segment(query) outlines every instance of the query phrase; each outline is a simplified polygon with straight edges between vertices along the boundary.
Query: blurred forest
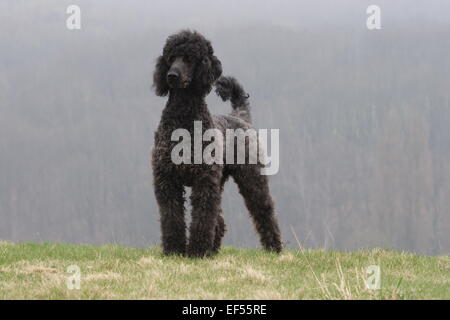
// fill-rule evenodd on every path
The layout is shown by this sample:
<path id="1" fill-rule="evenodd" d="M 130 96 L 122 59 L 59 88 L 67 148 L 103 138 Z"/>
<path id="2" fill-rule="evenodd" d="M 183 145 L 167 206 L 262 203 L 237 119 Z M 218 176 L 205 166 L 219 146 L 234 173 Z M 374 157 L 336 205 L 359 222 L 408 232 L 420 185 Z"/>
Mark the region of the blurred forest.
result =
<path id="1" fill-rule="evenodd" d="M 250 95 L 254 121 L 258 128 L 280 128 L 280 172 L 270 178 L 284 239 L 289 247 L 297 247 L 294 231 L 304 247 L 349 250 L 361 248 L 386 247 L 430 254 L 450 253 L 450 19 L 444 15 L 450 11 L 450 2 L 440 1 L 379 1 L 382 11 L 382 30 L 370 31 L 365 26 L 367 1 L 346 1 L 342 7 L 333 6 L 333 1 L 317 1 L 314 6 L 305 1 L 258 1 L 231 2 L 221 1 L 126 1 L 43 1 L 5 0 L 0 6 L 0 239 L 14 241 L 50 241 L 99 244 L 112 243 L 135 246 L 145 246 L 160 243 L 159 216 L 153 192 L 150 159 L 153 136 L 166 100 L 155 96 L 151 89 L 153 67 L 167 36 L 185 27 L 198 30 L 211 40 L 226 74 L 238 78 Z M 228 232 L 225 237 L 226 244 L 242 247 L 258 245 L 258 239 L 236 187 L 231 181 L 227 185 L 223 203 Z M 66 30 L 66 7 L 77 3 L 82 9 L 82 30 Z M 211 94 L 207 99 L 213 113 L 229 113 L 230 106 Z"/>

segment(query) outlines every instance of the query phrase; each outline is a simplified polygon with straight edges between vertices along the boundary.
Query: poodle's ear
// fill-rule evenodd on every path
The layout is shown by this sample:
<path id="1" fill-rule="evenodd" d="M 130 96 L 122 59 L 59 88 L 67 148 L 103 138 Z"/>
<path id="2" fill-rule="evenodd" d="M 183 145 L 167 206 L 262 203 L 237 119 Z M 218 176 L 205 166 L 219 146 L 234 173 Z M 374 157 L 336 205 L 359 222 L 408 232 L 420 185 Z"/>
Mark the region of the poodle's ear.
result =
<path id="1" fill-rule="evenodd" d="M 216 81 L 222 74 L 222 66 L 220 61 L 217 57 L 213 55 L 211 58 L 212 79 L 212 82 Z"/>
<path id="2" fill-rule="evenodd" d="M 197 70 L 197 79 L 196 83 L 202 88 L 200 88 L 203 93 L 207 94 L 211 91 L 213 83 L 221 76 L 222 72 L 222 68 L 220 60 L 216 56 L 212 55 L 203 60 Z"/>
<path id="3" fill-rule="evenodd" d="M 166 76 L 169 69 L 169 67 L 166 62 L 163 56 L 160 56 L 157 60 L 155 70 L 153 76 L 153 86 L 155 90 L 156 95 L 161 96 L 165 96 L 169 93 L 169 88 L 168 84 L 166 80 Z"/>

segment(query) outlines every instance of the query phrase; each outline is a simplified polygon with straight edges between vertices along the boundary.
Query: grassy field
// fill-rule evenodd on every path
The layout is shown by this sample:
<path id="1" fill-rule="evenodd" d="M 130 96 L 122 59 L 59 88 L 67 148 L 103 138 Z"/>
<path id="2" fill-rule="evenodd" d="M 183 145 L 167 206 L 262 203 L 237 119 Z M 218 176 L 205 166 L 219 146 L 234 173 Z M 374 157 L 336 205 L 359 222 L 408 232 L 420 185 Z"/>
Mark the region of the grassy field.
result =
<path id="1" fill-rule="evenodd" d="M 159 247 L 143 249 L 114 246 L 93 246 L 54 244 L 13 244 L 0 242 L 0 299 L 450 299 L 450 256 L 423 256 L 378 249 L 354 252 L 345 252 L 314 250 L 285 251 L 280 256 L 253 249 L 238 249 L 225 247 L 217 257 L 200 260 L 163 256 Z M 380 290 L 368 290 L 364 282 L 370 275 L 365 272 L 370 265 L 380 265 Z M 71 264 L 78 266 L 80 271 L 80 289 L 69 289 L 66 281 L 75 275 L 69 273 Z"/>

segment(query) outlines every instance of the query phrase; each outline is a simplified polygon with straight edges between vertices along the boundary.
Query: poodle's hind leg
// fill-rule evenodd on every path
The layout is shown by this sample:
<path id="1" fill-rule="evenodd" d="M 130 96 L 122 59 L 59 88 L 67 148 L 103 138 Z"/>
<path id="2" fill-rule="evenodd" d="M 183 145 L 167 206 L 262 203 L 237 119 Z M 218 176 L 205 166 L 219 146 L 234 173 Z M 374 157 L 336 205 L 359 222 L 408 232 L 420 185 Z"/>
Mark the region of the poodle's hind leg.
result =
<path id="1" fill-rule="evenodd" d="M 217 217 L 217 223 L 215 229 L 215 233 L 212 251 L 213 254 L 217 254 L 219 251 L 221 247 L 222 241 L 223 236 L 224 236 L 226 231 L 226 227 L 224 219 L 222 214 L 222 210 L 220 208 L 220 211 Z"/>
<path id="2" fill-rule="evenodd" d="M 169 180 L 162 180 L 155 176 L 155 193 L 160 211 L 160 218 L 162 238 L 163 253 L 167 255 L 170 254 L 179 254 L 184 255 L 186 248 L 186 225 L 184 212 L 185 192 L 184 187 Z"/>
<path id="3" fill-rule="evenodd" d="M 187 254 L 191 257 L 200 257 L 209 256 L 213 254 L 214 243 L 217 230 L 220 209 L 221 195 L 221 171 L 212 169 L 205 173 L 196 181 L 192 187 L 191 199 L 192 209 L 192 219 L 189 231 L 189 242 L 187 248 Z"/>
<path id="4" fill-rule="evenodd" d="M 247 207 L 252 218 L 257 231 L 259 234 L 261 243 L 266 250 L 277 252 L 281 252 L 282 248 L 281 238 L 279 228 L 274 211 L 274 203 L 269 191 L 268 181 L 267 176 L 260 174 L 260 167 L 256 165 L 247 165 L 241 167 L 232 174 L 234 179 L 238 186 L 240 192 L 244 198 Z"/>

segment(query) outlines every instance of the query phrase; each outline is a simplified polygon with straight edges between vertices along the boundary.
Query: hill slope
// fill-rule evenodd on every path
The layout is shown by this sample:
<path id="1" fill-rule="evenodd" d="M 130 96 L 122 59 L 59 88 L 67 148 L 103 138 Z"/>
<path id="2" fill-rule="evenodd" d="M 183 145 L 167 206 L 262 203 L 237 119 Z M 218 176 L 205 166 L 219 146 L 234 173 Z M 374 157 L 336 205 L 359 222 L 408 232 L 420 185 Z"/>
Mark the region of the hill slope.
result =
<path id="1" fill-rule="evenodd" d="M 196 260 L 179 257 L 163 257 L 159 247 L 144 249 L 104 246 L 100 247 L 81 245 L 47 244 L 13 244 L 0 242 L 0 299 L 426 299 L 450 299 L 450 256 L 423 256 L 378 249 L 350 253 L 318 250 L 285 251 L 279 256 L 254 249 L 237 249 L 226 246 L 216 258 Z M 379 265 L 381 273 L 381 290 L 366 290 L 364 279 L 370 276 L 366 272 L 369 265 Z M 80 271 L 80 289 L 68 290 L 67 279 L 75 274 L 69 273 L 71 265 L 76 265 Z"/>

